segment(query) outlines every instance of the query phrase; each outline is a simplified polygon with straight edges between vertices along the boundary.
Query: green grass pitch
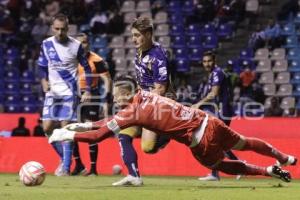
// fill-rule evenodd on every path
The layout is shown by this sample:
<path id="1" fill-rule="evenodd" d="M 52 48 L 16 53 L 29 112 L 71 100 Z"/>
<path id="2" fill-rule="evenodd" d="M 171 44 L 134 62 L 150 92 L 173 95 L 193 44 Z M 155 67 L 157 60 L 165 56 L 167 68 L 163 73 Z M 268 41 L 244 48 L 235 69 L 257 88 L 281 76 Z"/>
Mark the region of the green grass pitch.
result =
<path id="1" fill-rule="evenodd" d="M 214 200 L 218 199 L 227 200 L 300 200 L 300 180 L 294 180 L 290 183 L 286 183 L 273 179 L 260 179 L 244 177 L 238 181 L 232 178 L 224 178 L 219 182 L 199 182 L 196 177 L 143 177 L 144 182 L 144 186 L 140 187 L 112 187 L 111 183 L 120 179 L 120 176 L 74 177 L 58 177 L 47 175 L 45 182 L 41 186 L 31 187 L 24 186 L 19 182 L 17 174 L 0 174 L 0 200 L 120 200 L 203 200 Z"/>

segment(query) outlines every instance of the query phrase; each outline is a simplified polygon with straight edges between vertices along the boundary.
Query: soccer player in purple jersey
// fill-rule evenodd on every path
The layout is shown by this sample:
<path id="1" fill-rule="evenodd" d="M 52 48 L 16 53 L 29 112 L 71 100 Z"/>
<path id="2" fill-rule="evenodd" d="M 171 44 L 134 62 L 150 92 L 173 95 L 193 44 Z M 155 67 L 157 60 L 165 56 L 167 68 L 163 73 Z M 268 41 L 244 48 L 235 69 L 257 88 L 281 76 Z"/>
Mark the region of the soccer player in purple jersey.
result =
<path id="1" fill-rule="evenodd" d="M 137 51 L 135 59 L 136 78 L 138 83 L 139 88 L 161 95 L 170 97 L 175 96 L 170 83 L 168 71 L 168 61 L 166 52 L 159 43 L 153 41 L 153 25 L 151 19 L 147 17 L 140 17 L 133 22 L 131 31 L 132 35 L 132 39 Z M 135 126 L 121 130 L 118 136 L 123 160 L 128 170 L 129 175 L 117 182 L 113 183 L 114 186 L 131 185 L 142 185 L 142 180 L 138 171 L 137 154 L 132 144 L 133 138 L 139 136 L 143 132 L 141 141 L 142 150 L 147 153 L 155 153 L 160 148 L 168 143 L 169 139 L 165 136 L 157 137 L 156 134 L 148 130 Z"/>
<path id="2" fill-rule="evenodd" d="M 192 106 L 195 108 L 200 108 L 204 110 L 212 113 L 222 120 L 229 127 L 233 113 L 233 110 L 230 99 L 233 98 L 230 96 L 232 93 L 229 80 L 226 74 L 220 67 L 216 65 L 216 60 L 215 55 L 212 51 L 208 51 L 204 53 L 202 61 L 203 66 L 206 71 L 209 72 L 209 75 L 207 84 L 208 88 L 206 96 L 197 103 Z M 213 170 L 208 176 L 199 178 L 199 180 L 208 181 L 216 181 L 220 180 L 220 178 L 217 170 Z M 227 151 L 225 155 L 229 158 L 233 160 L 239 160 L 231 151 Z M 236 177 L 239 178 L 240 176 Z"/>

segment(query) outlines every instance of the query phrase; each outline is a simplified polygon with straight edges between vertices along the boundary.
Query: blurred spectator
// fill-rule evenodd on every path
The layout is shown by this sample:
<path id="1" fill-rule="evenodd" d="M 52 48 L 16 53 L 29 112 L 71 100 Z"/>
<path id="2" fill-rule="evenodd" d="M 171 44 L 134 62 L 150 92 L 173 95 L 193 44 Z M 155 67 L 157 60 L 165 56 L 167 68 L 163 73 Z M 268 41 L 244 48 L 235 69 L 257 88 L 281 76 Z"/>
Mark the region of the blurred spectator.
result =
<path id="1" fill-rule="evenodd" d="M 263 48 L 265 45 L 266 35 L 265 37 L 265 32 L 261 29 L 260 25 L 257 25 L 256 30 L 256 31 L 252 33 L 250 37 L 248 42 L 248 46 L 251 48 L 255 51 L 259 48 Z"/>
<path id="2" fill-rule="evenodd" d="M 193 91 L 192 92 L 192 88 L 189 84 L 188 85 L 186 80 L 187 79 L 183 78 L 181 79 L 176 91 L 177 101 L 180 102 L 191 102 L 191 100 L 190 95 L 191 95 Z"/>
<path id="3" fill-rule="evenodd" d="M 48 24 L 50 24 L 51 21 L 53 16 L 55 16 L 60 10 L 60 3 L 58 1 L 54 0 L 48 0 L 47 3 L 44 8 L 40 13 L 39 16 L 43 21 L 43 23 Z"/>
<path id="4" fill-rule="evenodd" d="M 152 14 L 154 17 L 156 13 L 159 12 L 159 11 L 164 9 L 166 5 L 166 1 L 164 0 L 155 0 L 151 2 L 151 8 Z"/>
<path id="5" fill-rule="evenodd" d="M 195 9 L 193 13 L 188 17 L 187 18 L 187 24 L 191 24 L 200 23 L 198 22 L 205 24 L 211 22 L 214 18 L 216 14 L 215 5 L 214 6 L 214 1 L 210 0 L 194 0 L 194 7 Z"/>
<path id="6" fill-rule="evenodd" d="M 255 81 L 255 82 L 252 83 L 252 93 L 251 98 L 256 102 L 258 102 L 264 104 L 266 96 L 265 98 L 265 96 L 262 86 Z"/>
<path id="7" fill-rule="evenodd" d="M 283 39 L 280 34 L 281 32 L 281 28 L 279 24 L 272 19 L 270 19 L 268 23 L 268 25 L 264 31 L 265 38 L 267 45 L 271 47 L 271 49 L 277 48 L 281 46 L 283 43 Z"/>
<path id="8" fill-rule="evenodd" d="M 278 20 L 287 20 L 290 14 L 293 14 L 291 15 L 296 16 L 297 12 L 299 11 L 299 7 L 298 0 L 288 0 L 287 2 L 282 5 L 281 9 L 278 14 Z"/>
<path id="9" fill-rule="evenodd" d="M 234 73 L 233 66 L 233 62 L 232 60 L 228 60 L 227 64 L 224 69 L 224 72 L 227 73 L 228 76 L 231 84 L 232 88 L 235 88 L 239 83 L 239 76 L 235 71 Z"/>
<path id="10" fill-rule="evenodd" d="M 241 85 L 241 96 L 250 96 L 252 92 L 252 84 L 255 79 L 256 76 L 254 71 L 251 71 L 250 67 L 248 66 L 246 66 L 243 72 L 242 71 L 240 75 Z"/>
<path id="11" fill-rule="evenodd" d="M 265 116 L 271 117 L 269 116 L 277 117 L 281 117 L 283 113 L 283 109 L 280 106 L 279 99 L 276 97 L 272 97 L 270 101 L 271 101 L 271 104 L 269 108 L 265 110 Z"/>
<path id="12" fill-rule="evenodd" d="M 98 8 L 95 14 L 90 21 L 89 25 L 90 23 L 91 30 L 93 34 L 102 34 L 106 33 L 107 26 L 108 22 L 108 18 L 105 12 L 104 11 L 100 11 L 100 9 Z"/>
<path id="13" fill-rule="evenodd" d="M 44 21 L 40 18 L 38 18 L 35 20 L 35 24 L 31 32 L 32 38 L 36 43 L 40 44 L 42 41 L 46 36 L 48 32 L 49 28 L 50 27 L 42 22 Z"/>
<path id="14" fill-rule="evenodd" d="M 42 125 L 42 122 L 39 118 L 37 122 L 38 124 L 34 127 L 33 136 L 40 137 L 44 137 L 45 135 Z"/>
<path id="15" fill-rule="evenodd" d="M 15 28 L 15 24 L 13 19 L 10 15 L 10 11 L 7 9 L 6 8 L 4 5 L 0 4 L 0 34 L 3 33 L 11 33 L 13 32 Z"/>
<path id="16" fill-rule="evenodd" d="M 107 27 L 107 33 L 110 34 L 120 34 L 124 32 L 125 27 L 124 18 L 122 14 L 121 14 L 119 9 L 117 8 L 119 7 L 113 7 L 112 10 L 109 15 L 108 19 L 109 21 Z"/>
<path id="17" fill-rule="evenodd" d="M 18 123 L 18 127 L 14 128 L 12 132 L 12 136 L 30 136 L 30 133 L 29 128 L 28 130 L 25 126 L 25 122 L 26 122 L 24 117 L 20 117 Z"/>

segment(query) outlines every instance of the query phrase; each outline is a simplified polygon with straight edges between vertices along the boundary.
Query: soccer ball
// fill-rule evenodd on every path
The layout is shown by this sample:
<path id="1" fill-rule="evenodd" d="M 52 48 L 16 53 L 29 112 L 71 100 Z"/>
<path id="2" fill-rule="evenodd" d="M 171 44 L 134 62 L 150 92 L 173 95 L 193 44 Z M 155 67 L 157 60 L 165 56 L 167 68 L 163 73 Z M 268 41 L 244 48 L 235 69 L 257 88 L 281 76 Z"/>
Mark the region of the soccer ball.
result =
<path id="1" fill-rule="evenodd" d="M 113 164 L 112 171 L 113 175 L 117 175 L 121 174 L 122 170 L 122 167 L 120 165 L 116 164 L 114 166 Z"/>
<path id="2" fill-rule="evenodd" d="M 44 182 L 46 174 L 45 171 L 44 167 L 39 163 L 35 161 L 31 161 L 26 163 L 21 167 L 21 168 L 19 172 L 19 177 L 21 182 L 26 186 L 35 186 L 40 185 Z"/>

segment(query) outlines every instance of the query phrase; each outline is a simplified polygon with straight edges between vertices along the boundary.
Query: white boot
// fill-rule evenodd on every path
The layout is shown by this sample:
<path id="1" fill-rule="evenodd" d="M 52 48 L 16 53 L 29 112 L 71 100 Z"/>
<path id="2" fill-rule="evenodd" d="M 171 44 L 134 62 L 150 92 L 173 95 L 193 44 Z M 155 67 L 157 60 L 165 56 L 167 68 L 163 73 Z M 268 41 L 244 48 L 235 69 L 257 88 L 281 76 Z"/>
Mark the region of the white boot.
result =
<path id="1" fill-rule="evenodd" d="M 48 142 L 51 143 L 59 141 L 73 141 L 75 133 L 75 131 L 70 131 L 66 129 L 55 129 L 52 134 L 49 138 Z"/>
<path id="2" fill-rule="evenodd" d="M 113 186 L 126 186 L 130 185 L 135 186 L 142 186 L 143 184 L 143 182 L 141 178 L 139 177 L 135 177 L 131 175 L 128 175 L 119 181 L 112 183 Z"/>

